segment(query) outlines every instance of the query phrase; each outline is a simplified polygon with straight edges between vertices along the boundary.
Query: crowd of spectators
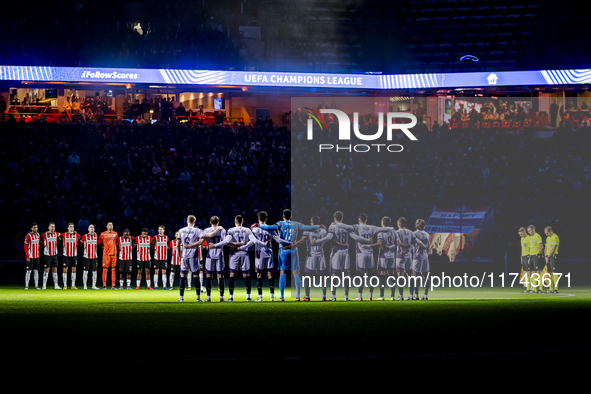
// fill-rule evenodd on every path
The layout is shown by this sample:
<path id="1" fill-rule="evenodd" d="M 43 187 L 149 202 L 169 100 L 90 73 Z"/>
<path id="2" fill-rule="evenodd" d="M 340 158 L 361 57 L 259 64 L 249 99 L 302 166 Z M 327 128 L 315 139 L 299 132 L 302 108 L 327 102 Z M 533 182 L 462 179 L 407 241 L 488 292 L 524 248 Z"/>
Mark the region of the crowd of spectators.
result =
<path id="1" fill-rule="evenodd" d="M 1 167 L 0 186 L 3 190 L 1 197 L 7 221 L 0 240 L 3 259 L 23 259 L 23 237 L 32 221 L 39 223 L 41 231 L 45 231 L 49 222 L 56 222 L 56 231 L 65 231 L 68 222 L 74 222 L 78 231 L 83 233 L 91 222 L 100 231 L 105 230 L 107 221 L 113 221 L 118 232 L 127 227 L 136 236 L 144 226 L 149 228 L 152 235 L 157 233 L 158 226 L 164 223 L 168 236 L 174 236 L 174 231 L 184 226 L 188 214 L 196 214 L 201 228 L 207 227 L 211 215 L 220 216 L 223 227 L 232 228 L 235 215 L 242 214 L 249 225 L 255 222 L 257 210 L 267 210 L 271 221 L 280 220 L 283 208 L 290 206 L 289 182 L 290 134 L 285 128 L 268 130 L 258 127 L 219 125 L 207 126 L 159 122 L 152 125 L 138 126 L 121 123 L 102 125 L 27 123 L 0 123 Z"/>
<path id="2" fill-rule="evenodd" d="M 591 215 L 585 205 L 591 195 L 591 155 L 588 149 L 591 133 L 589 126 L 571 128 L 566 126 L 558 127 L 552 138 L 534 138 L 534 130 L 518 133 L 499 130 L 467 129 L 450 130 L 439 127 L 430 132 L 425 126 L 412 128 L 419 141 L 410 141 L 404 137 L 391 143 L 400 143 L 405 148 L 399 153 L 375 153 L 375 149 L 369 153 L 327 150 L 318 155 L 318 143 L 344 146 L 349 144 L 338 140 L 338 123 L 328 122 L 328 130 L 312 143 L 305 138 L 305 127 L 295 121 L 293 131 L 297 137 L 293 141 L 292 186 L 292 204 L 295 214 L 305 218 L 317 213 L 323 223 L 332 223 L 332 213 L 338 209 L 345 213 L 345 222 L 355 224 L 360 213 L 368 214 L 369 224 L 379 225 L 382 215 L 395 219 L 404 215 L 414 230 L 414 222 L 418 217 L 427 220 L 434 206 L 458 208 L 464 206 L 472 207 L 493 206 L 495 214 L 492 235 L 487 237 L 479 248 L 475 248 L 471 258 L 488 257 L 502 261 L 507 251 L 510 256 L 519 254 L 518 228 L 533 224 L 542 235 L 544 227 L 551 226 L 561 239 L 561 257 L 576 258 L 587 257 L 579 246 L 591 232 Z M 364 134 L 375 134 L 376 123 L 371 120 L 360 126 Z M 367 144 L 367 141 L 353 140 L 352 144 Z"/>
<path id="3" fill-rule="evenodd" d="M 500 100 L 485 101 L 478 110 L 474 107 L 470 108 L 467 103 L 463 103 L 459 104 L 451 118 L 450 125 L 452 128 L 459 125 L 464 122 L 468 122 L 471 127 L 482 126 L 483 122 L 504 121 L 517 122 L 522 125 L 527 121 L 534 125 L 535 121 L 540 128 L 561 128 L 576 129 L 580 127 L 589 127 L 591 123 L 591 117 L 589 105 L 583 98 L 579 106 L 576 99 L 567 100 L 565 103 L 558 104 L 556 99 L 552 99 L 552 103 L 549 106 L 549 113 L 545 111 L 535 111 L 524 107 L 520 102 L 516 101 Z"/>
<path id="4" fill-rule="evenodd" d="M 144 225 L 154 233 L 161 222 L 166 225 L 168 234 L 181 227 L 188 212 L 196 213 L 202 228 L 211 215 L 221 216 L 223 226 L 231 227 L 233 217 L 239 213 L 246 215 L 249 225 L 256 220 L 256 209 L 269 211 L 272 221 L 280 219 L 282 208 L 292 206 L 295 221 L 306 222 L 313 213 L 319 215 L 322 223 L 329 224 L 336 209 L 345 212 L 346 223 L 355 223 L 360 212 L 368 214 L 370 224 L 379 224 L 381 216 L 406 217 L 412 224 L 416 218 L 427 219 L 433 207 L 493 206 L 495 211 L 492 235 L 486 237 L 471 257 L 504 258 L 504 253 L 518 247 L 517 228 L 533 224 L 541 231 L 549 224 L 561 238 L 561 254 L 569 258 L 583 258 L 582 250 L 574 246 L 584 241 L 591 228 L 590 214 L 584 205 L 591 190 L 591 156 L 588 151 L 591 126 L 584 124 L 559 124 L 551 138 L 534 138 L 534 130 L 507 132 L 500 130 L 451 129 L 436 127 L 429 132 L 424 125 L 413 130 L 419 141 L 396 140 L 405 147 L 402 152 L 382 154 L 325 151 L 319 156 L 304 137 L 304 117 L 295 112 L 293 130 L 260 120 L 251 126 L 219 124 L 209 126 L 171 121 L 142 126 L 121 121 L 105 124 L 22 122 L 0 123 L 2 201 L 9 219 L 0 242 L 5 255 L 17 258 L 22 254 L 22 237 L 30 221 L 39 222 L 43 231 L 49 221 L 55 221 L 59 231 L 71 220 L 83 229 L 90 222 L 102 230 L 111 219 L 119 230 L 127 226 L 136 234 Z M 318 142 L 336 144 L 337 124 L 329 118 L 327 131 Z M 377 124 L 369 116 L 361 131 L 369 135 Z M 292 135 L 295 146 L 291 155 Z"/>
<path id="5" fill-rule="evenodd" d="M 520 103 L 512 104 L 502 100 L 498 100 L 497 103 L 492 101 L 484 103 L 479 111 L 467 108 L 466 104 L 457 109 L 452 116 L 452 122 L 462 122 L 466 121 L 473 122 L 477 122 L 497 120 L 509 120 L 522 122 L 526 119 L 528 115 L 531 120 L 537 119 L 537 115 L 535 111 L 527 111 Z"/>

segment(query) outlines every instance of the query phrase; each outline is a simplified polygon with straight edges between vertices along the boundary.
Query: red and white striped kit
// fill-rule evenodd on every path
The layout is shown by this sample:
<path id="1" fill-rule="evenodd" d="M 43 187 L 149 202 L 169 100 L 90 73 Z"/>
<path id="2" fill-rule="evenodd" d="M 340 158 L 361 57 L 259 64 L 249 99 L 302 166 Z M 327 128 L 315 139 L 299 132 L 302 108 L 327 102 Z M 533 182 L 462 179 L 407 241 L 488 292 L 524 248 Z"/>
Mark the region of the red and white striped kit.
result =
<path id="1" fill-rule="evenodd" d="M 121 260 L 131 260 L 132 258 L 132 249 L 134 241 L 133 237 L 124 238 L 123 236 L 122 236 L 118 238 L 117 243 L 118 243 L 120 247 L 119 258 Z"/>
<path id="2" fill-rule="evenodd" d="M 153 241 L 155 245 L 155 249 L 154 258 L 157 260 L 167 260 L 168 253 L 168 236 L 164 235 L 164 236 L 157 235 L 153 237 Z"/>
<path id="3" fill-rule="evenodd" d="M 67 257 L 77 257 L 77 247 L 80 239 L 80 235 L 76 233 L 71 233 L 67 232 L 62 234 L 64 250 L 63 255 Z"/>
<path id="4" fill-rule="evenodd" d="M 40 242 L 40 233 L 32 234 L 34 233 L 30 233 L 26 235 L 25 242 L 25 251 L 28 258 L 40 258 L 39 242 Z"/>
<path id="5" fill-rule="evenodd" d="M 180 257 L 177 253 L 176 246 L 178 241 L 176 239 L 170 241 L 170 247 L 172 251 L 172 257 L 171 264 L 174 265 L 180 265 L 180 258 L 182 255 L 183 245 L 182 247 L 182 243 L 180 247 L 181 251 L 181 255 Z"/>
<path id="6" fill-rule="evenodd" d="M 44 255 L 49 256 L 56 256 L 58 252 L 57 249 L 57 245 L 59 234 L 58 232 L 45 232 L 42 236 L 44 244 Z"/>
<path id="7" fill-rule="evenodd" d="M 98 238 L 98 234 L 95 233 L 94 235 L 86 234 L 81 238 L 81 241 L 84 246 L 84 253 L 83 257 L 89 259 L 97 259 L 97 250 Z"/>
<path id="8" fill-rule="evenodd" d="M 137 236 L 139 237 L 136 237 L 136 242 L 138 250 L 137 253 L 137 257 L 138 261 L 150 261 L 150 247 L 152 240 L 151 236 L 146 236 L 145 238 L 141 236 Z"/>

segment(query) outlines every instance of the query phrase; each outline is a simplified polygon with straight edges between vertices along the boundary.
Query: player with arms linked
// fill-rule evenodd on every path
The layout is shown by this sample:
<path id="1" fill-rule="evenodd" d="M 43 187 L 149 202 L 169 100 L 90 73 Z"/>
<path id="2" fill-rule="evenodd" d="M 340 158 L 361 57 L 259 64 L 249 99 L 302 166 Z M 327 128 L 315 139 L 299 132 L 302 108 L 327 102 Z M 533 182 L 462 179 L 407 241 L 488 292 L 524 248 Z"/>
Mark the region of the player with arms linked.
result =
<path id="1" fill-rule="evenodd" d="M 284 295 L 286 284 L 286 271 L 291 270 L 295 282 L 296 290 L 296 301 L 300 301 L 301 283 L 301 279 L 299 269 L 299 259 L 297 249 L 284 249 L 280 244 L 279 260 L 280 258 L 280 288 L 281 296 L 280 301 L 285 301 Z M 318 229 L 320 226 L 306 226 L 301 223 L 297 222 L 291 220 L 292 213 L 290 209 L 283 210 L 283 220 L 273 225 L 269 225 L 263 224 L 258 227 L 268 231 L 274 230 L 279 232 L 279 237 L 283 240 L 290 243 L 295 242 L 298 238 L 299 231 L 312 231 Z"/>
<path id="2" fill-rule="evenodd" d="M 203 302 L 200 296 L 201 285 L 199 278 L 200 265 L 198 257 L 195 250 L 204 242 L 206 238 L 212 238 L 216 234 L 223 229 L 220 225 L 214 233 L 207 233 L 195 226 L 196 218 L 193 214 L 187 217 L 187 226 L 179 230 L 179 241 L 176 245 L 177 255 L 181 256 L 181 267 L 180 292 L 180 296 L 177 302 L 184 302 L 184 293 L 187 281 L 186 275 L 191 272 L 194 280 L 197 297 L 197 302 Z M 182 256 L 181 254 L 181 244 L 183 248 Z"/>

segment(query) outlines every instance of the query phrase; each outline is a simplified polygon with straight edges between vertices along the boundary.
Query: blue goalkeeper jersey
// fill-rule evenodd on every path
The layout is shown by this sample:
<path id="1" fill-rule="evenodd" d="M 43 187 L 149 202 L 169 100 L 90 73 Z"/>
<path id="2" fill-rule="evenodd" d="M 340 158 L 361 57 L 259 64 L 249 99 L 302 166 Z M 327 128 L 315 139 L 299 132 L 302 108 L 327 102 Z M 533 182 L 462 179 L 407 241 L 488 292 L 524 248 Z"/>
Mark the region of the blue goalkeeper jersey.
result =
<path id="1" fill-rule="evenodd" d="M 292 243 L 297 241 L 299 232 L 302 231 L 311 231 L 315 230 L 320 227 L 316 225 L 312 226 L 311 225 L 307 226 L 300 223 L 289 220 L 285 220 L 279 222 L 274 225 L 267 225 L 261 224 L 260 228 L 270 231 L 270 230 L 274 230 L 278 231 L 281 239 Z M 283 252 L 282 245 L 280 244 L 281 253 Z"/>

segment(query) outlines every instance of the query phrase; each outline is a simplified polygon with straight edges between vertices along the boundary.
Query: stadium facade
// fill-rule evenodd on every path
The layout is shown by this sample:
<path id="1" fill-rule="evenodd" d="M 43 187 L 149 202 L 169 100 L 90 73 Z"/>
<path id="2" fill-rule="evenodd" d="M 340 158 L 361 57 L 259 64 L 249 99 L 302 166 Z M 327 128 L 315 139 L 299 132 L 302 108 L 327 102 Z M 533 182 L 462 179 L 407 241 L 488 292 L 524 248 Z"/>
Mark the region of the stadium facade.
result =
<path id="1" fill-rule="evenodd" d="M 109 97 L 110 118 L 123 117 L 124 102 L 162 97 L 174 98 L 176 103 L 182 102 L 186 109 L 212 114 L 218 110 L 229 120 L 249 122 L 269 115 L 275 124 L 285 123 L 284 115 L 290 111 L 290 98 L 296 96 L 323 96 L 376 97 L 376 112 L 386 107 L 399 112 L 413 112 L 420 103 L 425 113 L 424 121 L 429 129 L 436 123 L 441 124 L 450 120 L 455 97 L 507 95 L 530 97 L 531 105 L 537 111 L 549 113 L 550 100 L 534 100 L 538 98 L 557 99 L 587 97 L 591 76 L 591 69 L 575 70 L 499 71 L 489 72 L 409 74 L 384 75 L 377 73 L 355 74 L 299 73 L 234 71 L 76 67 L 17 66 L 2 65 L 0 69 L 0 93 L 8 104 L 7 113 L 12 105 L 21 108 L 20 113 L 26 113 L 24 104 L 49 106 L 62 113 L 68 97 L 74 96 L 82 99 L 99 95 Z"/>

